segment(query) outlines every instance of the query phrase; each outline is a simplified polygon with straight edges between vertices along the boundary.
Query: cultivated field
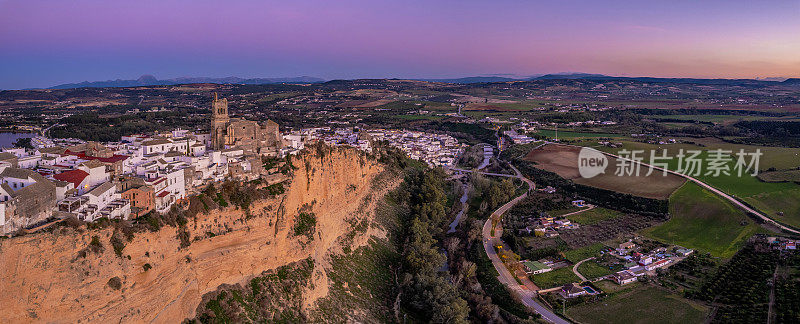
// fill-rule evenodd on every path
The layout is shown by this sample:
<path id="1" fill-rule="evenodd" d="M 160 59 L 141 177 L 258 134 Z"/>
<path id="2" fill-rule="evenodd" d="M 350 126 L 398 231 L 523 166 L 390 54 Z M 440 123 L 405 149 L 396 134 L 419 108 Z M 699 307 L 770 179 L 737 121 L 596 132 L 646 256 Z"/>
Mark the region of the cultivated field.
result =
<path id="1" fill-rule="evenodd" d="M 578 266 L 578 272 L 586 278 L 590 280 L 601 277 L 609 275 L 613 273 L 613 271 L 607 267 L 603 266 L 599 264 L 593 260 L 588 261 L 584 262 Z"/>
<path id="2" fill-rule="evenodd" d="M 773 171 L 759 173 L 758 178 L 765 182 L 800 182 L 800 170 L 796 169 L 795 170 Z"/>
<path id="3" fill-rule="evenodd" d="M 784 171 L 774 171 L 761 174 L 757 177 L 745 173 L 740 177 L 733 171 L 736 159 L 735 155 L 728 165 L 731 171 L 729 175 L 721 174 L 717 176 L 707 173 L 708 169 L 703 169 L 696 178 L 706 183 L 746 202 L 775 220 L 794 227 L 800 227 L 800 185 L 791 181 L 792 177 L 800 175 L 796 170 L 800 165 L 800 148 L 767 147 L 726 143 L 716 139 L 703 138 L 705 139 L 690 139 L 699 145 L 689 144 L 657 145 L 634 142 L 623 142 L 623 148 L 599 148 L 609 152 L 617 152 L 622 149 L 667 150 L 667 156 L 675 156 L 679 149 L 690 150 L 714 150 L 719 149 L 735 151 L 743 149 L 747 152 L 752 152 L 758 149 L 763 153 L 759 161 L 759 169 L 763 170 L 773 168 Z M 677 159 L 673 158 L 669 163 L 668 168 L 674 170 L 678 168 Z M 708 153 L 704 152 L 697 158 L 704 160 L 708 157 Z M 787 180 L 783 182 L 766 182 L 760 179 L 762 177 L 766 180 Z M 657 155 L 662 154 L 659 150 Z"/>
<path id="4" fill-rule="evenodd" d="M 533 133 L 534 136 L 538 135 L 550 138 L 556 138 L 556 134 L 559 139 L 567 139 L 590 138 L 614 138 L 623 136 L 624 135 L 609 133 L 580 132 L 561 130 L 557 131 L 549 129 L 539 129 Z"/>
<path id="5" fill-rule="evenodd" d="M 691 182 L 688 182 L 670 197 L 670 220 L 661 225 L 642 230 L 642 234 L 667 243 L 679 245 L 711 253 L 716 257 L 728 258 L 732 256 L 738 251 L 748 238 L 763 229 L 744 214 L 744 212 L 730 204 L 729 202 Z"/>
<path id="6" fill-rule="evenodd" d="M 578 155 L 581 148 L 572 146 L 548 144 L 530 152 L 525 159 L 536 163 L 535 167 L 556 173 L 567 179 L 571 179 L 577 183 L 648 198 L 665 199 L 674 191 L 684 183 L 684 179 L 674 175 L 664 175 L 660 172 L 654 172 L 647 177 L 647 169 L 642 169 L 638 176 L 618 176 L 614 174 L 618 160 L 608 156 L 609 164 L 605 173 L 589 179 L 580 177 L 578 169 Z"/>
<path id="7" fill-rule="evenodd" d="M 662 115 L 652 116 L 653 119 L 685 120 L 691 122 L 699 121 L 726 124 L 731 124 L 740 121 L 764 120 L 783 121 L 794 121 L 798 118 L 794 116 L 775 117 L 767 116 L 739 115 L 718 115 L 702 114 L 700 115 Z"/>
<path id="8" fill-rule="evenodd" d="M 570 283 L 575 283 L 580 281 L 580 278 L 576 276 L 572 270 L 572 266 L 568 266 L 551 271 L 539 274 L 532 275 L 532 280 L 539 288 L 546 289 L 561 286 Z"/>
<path id="9" fill-rule="evenodd" d="M 566 259 L 573 263 L 576 263 L 582 260 L 598 255 L 600 251 L 601 251 L 607 248 L 604 244 L 600 243 L 595 243 L 595 244 L 576 249 L 570 250 L 564 253 Z"/>
<path id="10" fill-rule="evenodd" d="M 571 248 L 579 248 L 596 243 L 614 239 L 626 234 L 639 231 L 643 229 L 657 225 L 664 221 L 658 217 L 632 214 L 619 214 L 617 217 L 608 219 L 589 225 L 583 225 L 578 228 L 567 231 L 563 231 L 559 237 Z M 566 257 L 570 258 L 568 252 Z"/>
<path id="11" fill-rule="evenodd" d="M 567 216 L 566 217 L 573 222 L 583 225 L 589 225 L 598 223 L 605 220 L 614 219 L 621 216 L 620 212 L 600 207 L 595 207 L 595 208 L 571 215 Z"/>
<path id="12" fill-rule="evenodd" d="M 624 146 L 617 148 L 611 148 L 597 147 L 598 150 L 615 153 L 621 150 L 645 150 L 648 154 L 650 150 L 656 150 L 660 153 L 663 150 L 667 150 L 668 156 L 674 156 L 680 149 L 689 150 L 715 150 L 717 149 L 730 150 L 737 153 L 741 148 L 746 152 L 752 152 L 759 149 L 763 154 L 760 159 L 759 164 L 759 169 L 764 171 L 770 168 L 781 170 L 795 169 L 800 166 L 800 148 L 794 148 L 763 146 L 750 145 L 729 143 L 716 138 L 676 138 L 680 141 L 684 141 L 684 143 L 659 145 L 637 142 L 631 138 L 627 139 L 614 140 L 614 142 L 620 142 Z"/>
<path id="13" fill-rule="evenodd" d="M 615 294 L 599 303 L 588 304 L 567 308 L 567 315 L 577 321 L 584 323 L 703 323 L 708 313 L 708 309 L 701 305 L 690 301 L 653 286 L 641 286 L 633 289 Z"/>

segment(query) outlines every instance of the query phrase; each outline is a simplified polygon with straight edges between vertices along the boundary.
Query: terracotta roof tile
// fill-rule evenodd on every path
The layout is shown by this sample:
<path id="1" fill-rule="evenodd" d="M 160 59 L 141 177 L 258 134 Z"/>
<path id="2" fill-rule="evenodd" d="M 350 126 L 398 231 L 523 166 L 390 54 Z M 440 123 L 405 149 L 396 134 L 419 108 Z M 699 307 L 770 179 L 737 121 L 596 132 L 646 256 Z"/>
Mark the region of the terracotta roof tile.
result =
<path id="1" fill-rule="evenodd" d="M 59 174 L 54 175 L 53 177 L 58 180 L 69 182 L 73 183 L 77 188 L 88 175 L 88 173 L 82 170 L 69 170 L 71 171 L 66 171 Z"/>

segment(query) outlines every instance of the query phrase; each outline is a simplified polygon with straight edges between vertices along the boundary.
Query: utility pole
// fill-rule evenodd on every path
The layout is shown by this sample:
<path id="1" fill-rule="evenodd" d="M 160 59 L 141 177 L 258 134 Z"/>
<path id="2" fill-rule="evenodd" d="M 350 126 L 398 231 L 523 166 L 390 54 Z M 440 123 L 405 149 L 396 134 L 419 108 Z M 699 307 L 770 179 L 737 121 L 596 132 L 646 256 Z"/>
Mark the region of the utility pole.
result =
<path id="1" fill-rule="evenodd" d="M 555 141 L 558 142 L 558 125 L 556 125 L 555 128 Z"/>

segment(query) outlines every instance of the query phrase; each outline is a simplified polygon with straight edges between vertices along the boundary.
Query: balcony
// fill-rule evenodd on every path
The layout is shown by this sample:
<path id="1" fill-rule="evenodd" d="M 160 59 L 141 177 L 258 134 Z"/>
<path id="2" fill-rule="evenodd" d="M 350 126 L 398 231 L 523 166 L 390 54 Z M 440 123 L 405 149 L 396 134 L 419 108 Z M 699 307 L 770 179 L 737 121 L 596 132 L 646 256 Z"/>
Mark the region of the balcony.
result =
<path id="1" fill-rule="evenodd" d="M 106 217 L 110 219 L 117 218 L 121 218 L 126 219 L 130 213 L 130 204 L 129 200 L 125 199 L 115 199 L 115 200 L 107 204 L 99 213 L 101 217 Z"/>
<path id="2" fill-rule="evenodd" d="M 62 212 L 72 213 L 80 210 L 88 201 L 88 197 L 80 196 L 72 196 L 74 197 L 69 197 L 63 200 L 58 203 L 58 210 Z"/>

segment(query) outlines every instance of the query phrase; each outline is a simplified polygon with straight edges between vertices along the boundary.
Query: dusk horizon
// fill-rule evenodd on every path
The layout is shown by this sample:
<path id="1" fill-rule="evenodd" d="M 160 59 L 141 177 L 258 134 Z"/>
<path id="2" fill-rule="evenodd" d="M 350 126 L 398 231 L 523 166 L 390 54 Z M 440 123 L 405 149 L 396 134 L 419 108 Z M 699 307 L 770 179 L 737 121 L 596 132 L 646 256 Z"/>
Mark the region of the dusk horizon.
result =
<path id="1" fill-rule="evenodd" d="M 589 75 L 616 78 L 639 78 L 672 79 L 727 80 L 746 80 L 780 82 L 790 79 L 795 79 L 799 77 L 790 76 L 744 77 L 730 77 L 722 76 L 710 77 L 676 76 L 631 75 L 608 73 L 593 73 L 576 71 L 563 72 L 535 73 L 521 75 L 509 73 L 492 73 L 469 75 L 462 75 L 420 76 L 416 77 L 388 76 L 324 78 L 313 75 L 275 75 L 253 76 L 225 75 L 184 75 L 164 77 L 154 73 L 145 73 L 128 77 L 114 77 L 89 80 L 73 80 L 55 84 L 22 88 L 0 88 L 0 90 L 20 90 L 57 88 L 63 86 L 121 81 L 134 81 L 153 76 L 157 81 L 175 81 L 190 80 L 186 83 L 204 83 L 205 81 L 195 82 L 191 80 L 209 79 L 214 81 L 209 83 L 221 83 L 217 80 L 233 79 L 252 80 L 260 79 L 267 80 L 298 79 L 318 79 L 313 81 L 285 81 L 291 83 L 325 82 L 339 80 L 379 79 L 394 80 L 422 80 L 426 81 L 455 80 L 475 78 L 504 78 L 519 81 L 532 80 L 544 76 L 558 76 L 562 75 L 566 77 L 581 75 Z"/>
<path id="2" fill-rule="evenodd" d="M 408 3 L 351 1 L 333 3 L 309 1 L 291 3 L 174 1 L 129 3 L 87 0 L 67 3 L 40 1 L 0 1 L 0 89 L 45 88 L 65 83 L 136 78 L 144 74 L 156 75 L 159 79 L 200 76 L 245 78 L 311 76 L 327 79 L 386 78 L 452 78 L 497 74 L 534 75 L 568 71 L 616 76 L 698 78 L 787 78 L 800 76 L 800 40 L 798 36 L 800 5 L 797 1 L 783 1 L 766 6 L 742 1 L 724 2 L 644 4 L 583 2 L 575 3 L 505 1 L 491 4 L 473 1 L 461 2 Z"/>
<path id="3" fill-rule="evenodd" d="M 754 1 L 420 0 L 228 0 L 0 0 L 0 275 L 0 323 L 436 323 L 461 324 L 800 323 L 800 7 L 800 0 Z"/>

